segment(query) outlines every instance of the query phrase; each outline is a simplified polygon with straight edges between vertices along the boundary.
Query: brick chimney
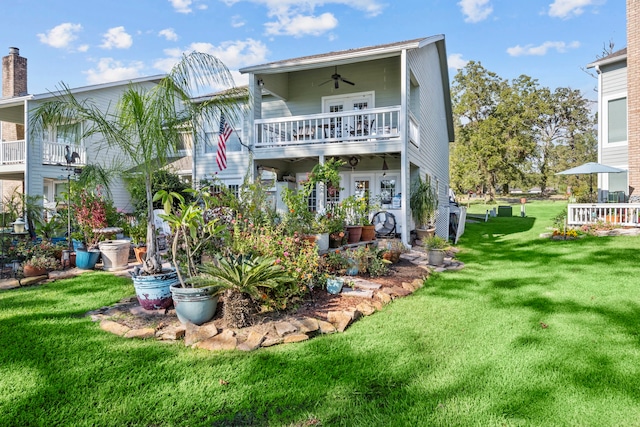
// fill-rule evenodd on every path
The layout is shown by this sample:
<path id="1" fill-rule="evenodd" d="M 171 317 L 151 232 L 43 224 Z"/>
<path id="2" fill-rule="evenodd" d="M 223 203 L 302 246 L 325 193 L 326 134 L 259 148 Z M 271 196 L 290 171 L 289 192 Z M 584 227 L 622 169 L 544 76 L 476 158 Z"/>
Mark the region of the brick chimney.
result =
<path id="1" fill-rule="evenodd" d="M 627 93 L 628 115 L 628 159 L 629 169 L 628 173 L 630 202 L 640 203 L 640 0 L 626 0 L 626 6 L 627 28 Z"/>
<path id="2" fill-rule="evenodd" d="M 22 96 L 27 94 L 27 59 L 19 55 L 19 49 L 15 47 L 9 47 L 9 55 L 2 58 L 2 98 L 8 98 L 18 96 Z M 15 123 L 2 122 L 2 141 L 12 141 L 24 139 L 24 125 Z"/>

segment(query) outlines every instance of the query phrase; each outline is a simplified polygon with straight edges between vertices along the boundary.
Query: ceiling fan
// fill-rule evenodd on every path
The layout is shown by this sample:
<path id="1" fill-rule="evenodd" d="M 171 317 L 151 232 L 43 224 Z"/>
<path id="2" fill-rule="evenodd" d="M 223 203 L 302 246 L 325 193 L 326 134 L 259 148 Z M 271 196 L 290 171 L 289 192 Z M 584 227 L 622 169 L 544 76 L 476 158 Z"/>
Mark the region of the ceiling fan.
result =
<path id="1" fill-rule="evenodd" d="M 337 73 L 337 66 L 335 66 L 335 70 L 333 76 L 332 74 L 331 79 L 330 79 L 320 84 L 319 86 L 321 86 L 332 81 L 333 79 L 335 89 L 339 89 L 339 82 L 341 81 L 350 85 L 354 85 L 356 84 L 352 82 L 341 77 L 341 75 Z"/>

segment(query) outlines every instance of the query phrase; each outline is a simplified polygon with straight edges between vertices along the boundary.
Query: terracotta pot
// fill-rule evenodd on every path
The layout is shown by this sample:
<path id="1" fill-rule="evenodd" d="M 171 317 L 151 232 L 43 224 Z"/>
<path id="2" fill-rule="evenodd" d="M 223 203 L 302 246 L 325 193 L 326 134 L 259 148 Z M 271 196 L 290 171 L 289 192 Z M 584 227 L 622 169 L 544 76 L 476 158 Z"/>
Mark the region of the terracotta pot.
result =
<path id="1" fill-rule="evenodd" d="M 362 241 L 370 241 L 375 240 L 375 226 L 373 225 L 365 225 L 362 227 L 361 240 Z"/>
<path id="2" fill-rule="evenodd" d="M 32 277 L 43 276 L 48 274 L 48 272 L 46 268 L 37 268 L 27 264 L 26 263 L 23 267 L 23 273 L 25 277 Z"/>
<path id="3" fill-rule="evenodd" d="M 312 244 L 315 244 L 316 242 L 317 237 L 314 235 L 304 235 L 303 234 L 302 239 Z"/>
<path id="4" fill-rule="evenodd" d="M 348 243 L 356 243 L 360 241 L 361 240 L 362 230 L 362 226 L 348 226 L 347 229 L 349 233 L 348 238 Z"/>
<path id="5" fill-rule="evenodd" d="M 390 250 L 388 250 L 383 253 L 383 259 L 387 260 L 394 264 L 398 262 L 400 258 L 400 251 Z"/>

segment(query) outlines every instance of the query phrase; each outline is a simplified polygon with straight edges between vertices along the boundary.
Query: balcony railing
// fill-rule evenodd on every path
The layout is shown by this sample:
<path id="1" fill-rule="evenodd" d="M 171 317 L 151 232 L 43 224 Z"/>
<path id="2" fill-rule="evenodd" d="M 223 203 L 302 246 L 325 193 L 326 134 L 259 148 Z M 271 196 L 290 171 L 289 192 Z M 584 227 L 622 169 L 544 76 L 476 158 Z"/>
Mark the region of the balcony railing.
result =
<path id="1" fill-rule="evenodd" d="M 53 142 L 43 142 L 43 152 L 42 163 L 47 164 L 58 165 L 56 164 L 66 165 L 67 161 L 66 156 L 66 148 L 68 144 Z M 74 146 L 70 146 L 70 154 L 77 153 L 79 157 L 75 158 L 74 164 L 86 164 L 86 152 L 83 146 Z"/>
<path id="2" fill-rule="evenodd" d="M 577 225 L 590 224 L 600 222 L 605 222 L 621 226 L 640 227 L 640 204 L 620 203 L 601 203 L 599 204 L 568 204 L 568 210 L 567 221 L 568 225 Z"/>
<path id="3" fill-rule="evenodd" d="M 20 164 L 25 162 L 25 140 L 18 140 L 16 141 L 2 141 L 0 147 L 0 165 L 9 165 Z"/>
<path id="4" fill-rule="evenodd" d="M 335 113 L 328 113 L 270 119 L 259 119 L 255 121 L 256 148 L 265 148 L 313 144 L 369 140 L 387 140 L 401 137 L 401 133 L 399 117 L 401 107 L 397 106 Z"/>

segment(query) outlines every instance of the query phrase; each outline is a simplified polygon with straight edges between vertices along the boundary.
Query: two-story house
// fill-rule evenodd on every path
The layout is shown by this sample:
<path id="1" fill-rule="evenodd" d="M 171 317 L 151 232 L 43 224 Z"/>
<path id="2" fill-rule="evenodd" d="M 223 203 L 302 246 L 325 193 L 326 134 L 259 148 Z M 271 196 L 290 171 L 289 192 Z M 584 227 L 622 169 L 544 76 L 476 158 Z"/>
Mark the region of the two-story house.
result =
<path id="1" fill-rule="evenodd" d="M 80 128 L 84 123 L 72 123 L 34 132 L 30 127 L 29 120 L 33 111 L 44 101 L 51 99 L 57 93 L 27 94 L 27 59 L 20 56 L 18 48 L 10 48 L 9 55 L 2 58 L 3 70 L 3 91 L 0 103 L 1 140 L 0 145 L 0 179 L 1 191 L 5 196 L 14 188 L 30 196 L 42 196 L 46 206 L 52 206 L 67 186 L 67 179 L 74 176 L 74 169 L 89 164 L 99 164 L 107 168 L 115 166 L 126 167 L 126 159 L 122 159 L 117 153 L 107 148 L 100 136 L 96 136 L 83 140 L 78 137 Z M 163 76 L 152 76 L 132 80 L 108 83 L 71 89 L 72 93 L 81 101 L 89 98 L 105 107 L 114 105 L 122 91 L 130 84 L 151 86 L 156 84 Z M 116 182 L 112 187 L 112 197 L 116 206 L 131 212 L 129 195 L 123 184 Z"/>
<path id="2" fill-rule="evenodd" d="M 341 191 L 314 195 L 316 208 L 321 211 L 325 205 L 354 194 L 381 202 L 381 208 L 394 214 L 403 241 L 408 242 L 410 232 L 414 227 L 409 207 L 410 184 L 419 176 L 430 175 L 439 195 L 437 234 L 447 237 L 449 222 L 449 144 L 454 138 L 448 71 L 444 35 L 291 59 L 243 68 L 239 71 L 249 76 L 249 105 L 246 123 L 238 125 L 227 153 L 227 168 L 220 171 L 216 163 L 215 143 L 199 149 L 194 163 L 196 180 L 215 175 L 228 185 L 239 185 L 248 170 L 255 174 L 268 172 L 278 180 L 275 191 L 284 186 L 293 187 L 305 178 L 315 165 L 331 158 L 339 158 L 347 162 L 341 172 Z M 210 140 L 215 141 L 215 130 Z"/>

